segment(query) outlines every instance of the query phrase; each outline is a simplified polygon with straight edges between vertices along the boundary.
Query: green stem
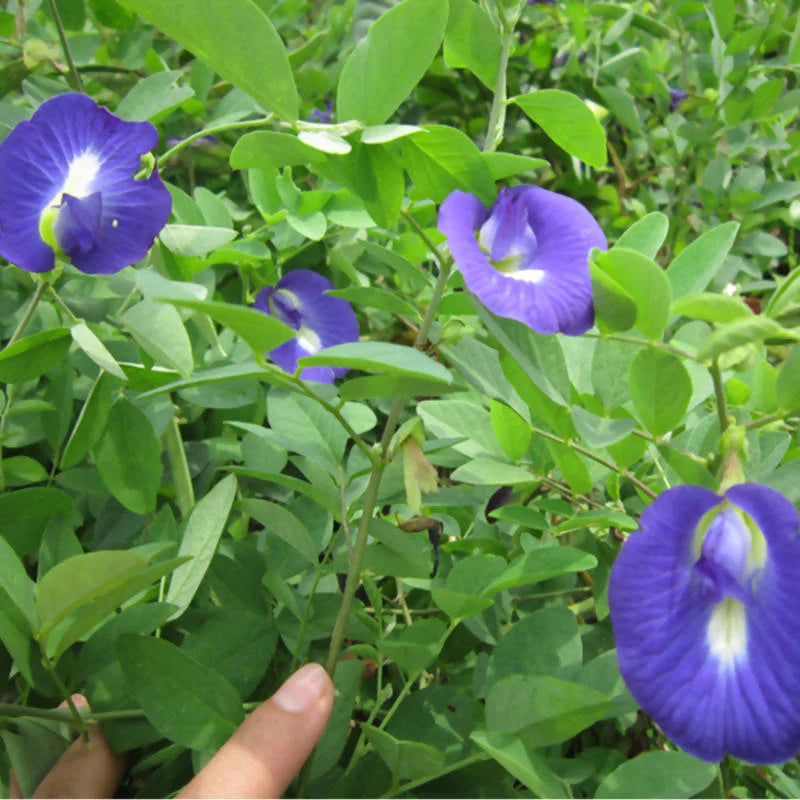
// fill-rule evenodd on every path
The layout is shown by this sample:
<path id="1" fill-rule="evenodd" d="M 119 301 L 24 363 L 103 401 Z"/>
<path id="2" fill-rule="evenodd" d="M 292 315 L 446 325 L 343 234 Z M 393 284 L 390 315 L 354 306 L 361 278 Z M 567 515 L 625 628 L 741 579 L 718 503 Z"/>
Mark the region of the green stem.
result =
<path id="1" fill-rule="evenodd" d="M 630 432 L 636 436 L 654 444 L 657 446 L 663 446 L 668 448 L 705 467 L 708 467 L 708 460 L 687 450 L 676 446 L 669 442 L 660 440 L 659 438 L 643 430 L 635 429 Z"/>
<path id="2" fill-rule="evenodd" d="M 599 463 L 629 480 L 643 492 L 652 498 L 658 497 L 656 493 L 627 470 L 568 439 L 558 436 L 536 426 L 530 425 L 531 430 L 534 434 L 566 446 L 582 455 Z"/>
<path id="3" fill-rule="evenodd" d="M 72 699 L 72 694 L 63 682 L 56 669 L 54 664 L 46 654 L 44 642 L 40 642 L 40 647 L 43 665 L 52 678 L 67 705 L 72 721 L 73 726 L 82 734 L 86 732 L 88 728 L 87 722 L 81 716 Z"/>
<path id="4" fill-rule="evenodd" d="M 85 92 L 80 75 L 76 67 L 67 39 L 66 34 L 55 0 L 48 0 L 48 4 L 58 32 L 64 54 L 69 66 L 72 78 L 76 89 L 80 92 Z"/>
<path id="5" fill-rule="evenodd" d="M 54 287 L 50 284 L 49 288 L 51 294 L 58 304 L 67 315 L 73 324 L 81 322 L 83 320 L 76 316 L 65 302 L 60 296 Z"/>
<path id="6" fill-rule="evenodd" d="M 718 361 L 715 359 L 709 369 L 712 379 L 714 391 L 717 403 L 717 411 L 719 419 L 720 429 L 720 433 L 724 433 L 729 424 L 729 418 L 727 402 L 722 376 Z"/>
<path id="7" fill-rule="evenodd" d="M 6 703 L 0 703 L 0 718 L 34 718 L 45 719 L 76 725 L 75 717 L 70 709 L 47 709 L 22 706 Z M 118 720 L 143 718 L 145 715 L 143 710 L 121 710 L 118 711 L 87 713 L 85 717 L 78 713 L 80 720 L 80 730 L 95 723 Z"/>
<path id="8" fill-rule="evenodd" d="M 262 127 L 272 121 L 273 115 L 271 114 L 266 117 L 258 120 L 248 120 L 235 122 L 208 127 L 188 136 L 169 149 L 157 159 L 157 165 L 160 169 L 171 157 L 194 141 L 204 136 L 212 135 L 226 131 Z"/>
<path id="9" fill-rule="evenodd" d="M 29 323 L 48 285 L 46 281 L 42 280 L 41 278 L 37 278 L 36 288 L 28 306 L 23 316 L 5 347 L 7 348 L 14 344 L 20 337 Z"/>
<path id="10" fill-rule="evenodd" d="M 381 796 L 381 798 L 390 798 L 399 796 L 418 787 L 456 771 L 480 762 L 491 759 L 489 755 L 485 753 L 477 753 L 443 767 L 439 771 L 405 783 L 398 786 Z"/>
<path id="11" fill-rule="evenodd" d="M 754 429 L 768 425 L 774 422 L 781 421 L 783 420 L 785 416 L 783 412 L 775 412 L 761 417 L 744 424 L 744 429 L 749 430 Z"/>
<path id="12" fill-rule="evenodd" d="M 173 412 L 173 417 L 165 432 L 164 437 L 168 461 L 172 472 L 176 496 L 176 502 L 182 517 L 186 518 L 191 511 L 195 504 L 195 496 L 191 476 L 177 417 Z"/>
<path id="13" fill-rule="evenodd" d="M 493 152 L 502 141 L 505 123 L 507 104 L 507 69 L 510 52 L 514 37 L 514 25 L 506 22 L 503 26 L 501 38 L 501 52 L 496 82 L 483 150 L 485 152 Z"/>
<path id="14" fill-rule="evenodd" d="M 592 333 L 588 332 L 583 334 L 584 337 L 617 341 L 665 350 L 690 360 L 697 361 L 696 355 L 687 351 L 662 341 L 656 340 L 651 340 L 637 337 L 618 334 L 614 334 Z"/>
<path id="15" fill-rule="evenodd" d="M 439 252 L 437 247 L 430 238 L 424 228 L 409 211 L 403 211 L 402 215 L 415 229 L 417 233 L 431 251 L 434 257 L 437 261 L 441 270 L 444 265 L 444 259 Z"/>

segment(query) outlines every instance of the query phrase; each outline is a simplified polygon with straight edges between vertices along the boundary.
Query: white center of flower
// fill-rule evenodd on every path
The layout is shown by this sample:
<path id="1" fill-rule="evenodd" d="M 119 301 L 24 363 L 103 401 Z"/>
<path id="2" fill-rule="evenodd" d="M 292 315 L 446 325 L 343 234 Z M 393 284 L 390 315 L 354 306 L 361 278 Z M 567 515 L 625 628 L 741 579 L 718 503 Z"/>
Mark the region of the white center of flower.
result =
<path id="1" fill-rule="evenodd" d="M 48 205 L 53 206 L 61 205 L 62 195 L 66 193 L 80 199 L 85 197 L 92 193 L 92 184 L 100 168 L 101 164 L 96 154 L 88 151 L 82 153 L 70 163 L 66 180 L 64 184 Z"/>
<path id="2" fill-rule="evenodd" d="M 747 629 L 744 603 L 727 596 L 714 607 L 708 624 L 707 635 L 710 652 L 720 660 L 724 666 L 730 666 L 740 657 L 746 653 L 747 647 Z"/>
<path id="3" fill-rule="evenodd" d="M 544 270 L 532 268 L 533 269 L 525 269 L 507 273 L 508 277 L 528 283 L 537 284 L 543 280 L 546 274 Z"/>
<path id="4" fill-rule="evenodd" d="M 298 330 L 296 335 L 296 339 L 300 347 L 307 352 L 312 354 L 317 352 L 322 348 L 322 344 L 318 335 L 312 330 L 302 325 Z"/>

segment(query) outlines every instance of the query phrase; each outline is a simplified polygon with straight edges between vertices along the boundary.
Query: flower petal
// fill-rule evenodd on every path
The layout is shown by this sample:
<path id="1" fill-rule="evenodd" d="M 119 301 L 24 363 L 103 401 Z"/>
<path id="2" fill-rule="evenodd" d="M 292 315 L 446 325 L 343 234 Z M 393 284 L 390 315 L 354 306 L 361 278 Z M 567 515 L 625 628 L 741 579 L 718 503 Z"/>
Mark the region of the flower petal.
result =
<path id="1" fill-rule="evenodd" d="M 85 272 L 115 272 L 142 257 L 169 216 L 171 197 L 156 173 L 146 181 L 134 181 L 133 176 L 139 167 L 141 155 L 151 150 L 158 142 L 158 133 L 150 123 L 123 121 L 82 94 L 66 93 L 44 102 L 30 119 L 19 124 L 0 145 L 0 171 L 4 189 L 0 196 L 0 255 L 29 271 L 42 272 L 54 268 L 53 250 L 40 238 L 39 225 L 41 214 L 47 207 L 61 204 L 63 192 L 80 200 L 96 192 L 101 192 L 103 212 L 98 233 L 98 247 L 73 262 Z"/>
<path id="2" fill-rule="evenodd" d="M 729 595 L 722 601 L 705 591 L 697 571 L 696 528 L 704 514 L 724 501 L 703 487 L 682 486 L 662 493 L 642 516 L 641 528 L 626 541 L 613 567 L 609 587 L 609 600 L 621 674 L 635 698 L 670 738 L 689 753 L 709 761 L 718 761 L 727 753 L 755 763 L 773 763 L 789 759 L 800 749 L 800 692 L 794 678 L 800 654 L 800 623 L 785 610 L 791 607 L 800 576 L 800 540 L 797 536 L 798 516 L 791 503 L 769 488 L 748 483 L 728 490 L 726 499 L 753 518 L 767 541 L 767 559 L 755 581 L 753 595 L 743 603 Z"/>
<path id="3" fill-rule="evenodd" d="M 487 308 L 498 315 L 515 319 L 541 333 L 563 332 L 572 335 L 583 333 L 594 323 L 588 256 L 591 247 L 606 248 L 605 236 L 589 212 L 571 198 L 533 186 L 521 186 L 507 191 L 496 203 L 497 215 L 527 213 L 527 220 L 532 236 L 523 235 L 525 228 L 519 221 L 493 218 L 495 207 L 489 213 L 476 197 L 457 190 L 450 194 L 439 210 L 439 230 L 446 235 L 455 262 L 469 288 Z M 492 265 L 475 238 L 475 231 L 486 224 L 485 240 L 491 238 L 492 251 L 518 250 L 520 243 L 535 243 L 535 252 L 524 268 L 515 273 L 502 273 Z M 509 203 L 508 194 L 517 201 Z"/>

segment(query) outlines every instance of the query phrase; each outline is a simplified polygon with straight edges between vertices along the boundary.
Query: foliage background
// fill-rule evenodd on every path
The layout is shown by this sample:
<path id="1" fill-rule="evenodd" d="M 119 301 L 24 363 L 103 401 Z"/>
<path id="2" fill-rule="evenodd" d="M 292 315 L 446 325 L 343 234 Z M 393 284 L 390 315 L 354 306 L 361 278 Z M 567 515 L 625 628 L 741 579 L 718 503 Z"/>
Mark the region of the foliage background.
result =
<path id="1" fill-rule="evenodd" d="M 729 759 L 718 769 L 674 750 L 626 691 L 617 670 L 607 599 L 607 576 L 621 542 L 653 495 L 682 482 L 717 487 L 721 431 L 731 413 L 747 430 L 746 476 L 800 500 L 800 365 L 796 231 L 800 219 L 799 28 L 796 2 L 566 2 L 524 5 L 515 32 L 502 32 L 495 4 L 456 0 L 308 2 L 304 0 L 55 0 L 75 67 L 71 71 L 48 3 L 7 0 L 0 14 L 0 137 L 44 100 L 77 85 L 122 117 L 154 122 L 163 136 L 155 157 L 173 196 L 173 218 L 145 262 L 111 277 L 86 277 L 70 267 L 45 291 L 14 348 L 0 354 L 2 456 L 0 654 L 2 781 L 11 765 L 30 788 L 65 745 L 71 715 L 46 713 L 70 691 L 84 692 L 116 748 L 134 751 L 124 797 L 173 793 L 209 758 L 251 708 L 305 660 L 332 661 L 339 695 L 329 729 L 297 790 L 309 796 L 798 796 L 797 764 L 756 768 Z M 436 229 L 437 204 L 455 187 L 492 202 L 498 183 L 531 182 L 577 198 L 591 210 L 616 248 L 593 264 L 599 329 L 581 338 L 545 337 L 489 314 L 469 298 Z M 280 334 L 248 308 L 258 290 L 296 267 L 324 273 L 358 312 L 363 342 L 341 357 L 354 369 L 335 388 L 303 383 L 259 360 Z M 10 340 L 36 291 L 32 276 L 9 264 L 0 270 L 0 331 Z M 331 643 L 357 528 L 373 513 L 361 579 L 339 657 Z M 414 428 L 438 473 L 439 491 L 406 495 L 403 456 L 395 449 Z M 307 122 L 328 103 L 336 116 L 329 126 Z M 502 67 L 507 49 L 507 106 L 504 129 Z M 480 151 L 499 129 L 498 155 Z"/>

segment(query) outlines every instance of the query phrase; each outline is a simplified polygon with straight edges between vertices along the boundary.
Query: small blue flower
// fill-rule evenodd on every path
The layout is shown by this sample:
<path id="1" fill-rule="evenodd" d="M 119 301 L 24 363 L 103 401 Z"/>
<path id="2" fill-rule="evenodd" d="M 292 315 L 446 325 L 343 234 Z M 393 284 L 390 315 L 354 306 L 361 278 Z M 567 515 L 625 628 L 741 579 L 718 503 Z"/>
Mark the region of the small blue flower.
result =
<path id="1" fill-rule="evenodd" d="M 438 227 L 446 237 L 457 268 L 461 271 L 467 286 L 489 310 L 498 315 L 518 320 L 539 333 L 548 334 L 561 332 L 572 335 L 582 334 L 593 325 L 594 315 L 588 258 L 591 248 L 607 249 L 606 239 L 596 220 L 582 205 L 568 197 L 534 186 L 525 185 L 502 190 L 490 211 L 473 195 L 456 190 L 446 198 L 440 209 Z"/>
<path id="2" fill-rule="evenodd" d="M 333 107 L 331 101 L 327 101 L 324 110 L 313 108 L 310 114 L 309 119 L 310 122 L 325 123 L 331 123 L 333 118 Z"/>
<path id="3" fill-rule="evenodd" d="M 298 359 L 334 345 L 357 341 L 359 337 L 358 321 L 348 301 L 326 294 L 333 286 L 328 279 L 310 270 L 300 269 L 288 273 L 281 278 L 275 286 L 266 287 L 259 292 L 254 303 L 255 308 L 267 314 L 273 315 L 297 331 L 295 338 L 288 340 L 270 352 L 271 359 L 286 372 L 293 373 L 298 369 Z M 300 374 L 301 379 L 330 383 L 347 372 L 346 368 L 321 366 L 305 367 Z"/>
<path id="4" fill-rule="evenodd" d="M 673 112 L 679 109 L 682 104 L 689 96 L 685 90 L 670 88 L 668 89 L 670 102 L 669 111 Z"/>
<path id="5" fill-rule="evenodd" d="M 0 145 L 0 256 L 32 273 L 47 272 L 55 267 L 55 250 L 63 252 L 80 271 L 92 274 L 114 273 L 144 257 L 167 220 L 171 209 L 171 197 L 156 171 L 147 179 L 135 180 L 142 156 L 158 143 L 158 131 L 148 122 L 124 122 L 83 94 L 66 93 L 44 102 L 29 120 L 21 122 Z"/>
<path id="6" fill-rule="evenodd" d="M 642 515 L 640 527 L 623 546 L 612 569 L 609 586 L 609 602 L 621 674 L 635 698 L 675 743 L 696 757 L 718 763 L 726 753 L 753 763 L 777 763 L 791 759 L 800 749 L 800 620 L 795 609 L 800 576 L 800 518 L 792 503 L 776 491 L 760 484 L 739 484 L 727 490 L 723 497 L 699 486 L 680 486 L 662 493 Z"/>

